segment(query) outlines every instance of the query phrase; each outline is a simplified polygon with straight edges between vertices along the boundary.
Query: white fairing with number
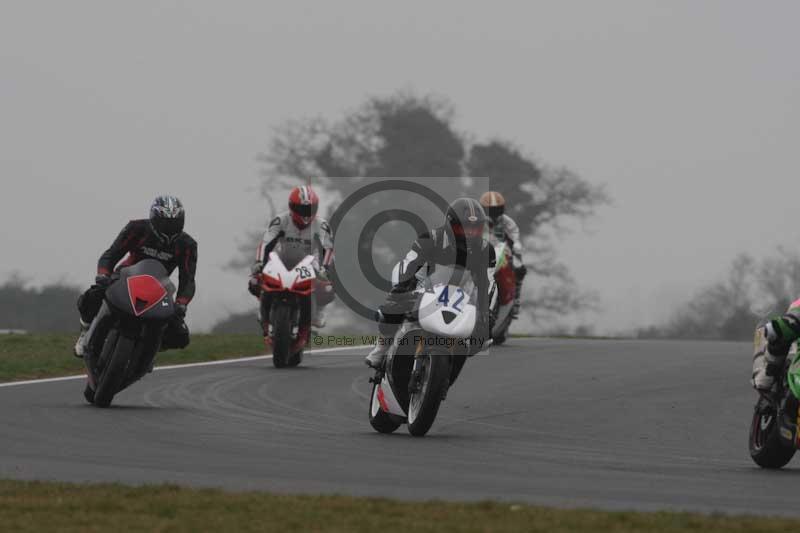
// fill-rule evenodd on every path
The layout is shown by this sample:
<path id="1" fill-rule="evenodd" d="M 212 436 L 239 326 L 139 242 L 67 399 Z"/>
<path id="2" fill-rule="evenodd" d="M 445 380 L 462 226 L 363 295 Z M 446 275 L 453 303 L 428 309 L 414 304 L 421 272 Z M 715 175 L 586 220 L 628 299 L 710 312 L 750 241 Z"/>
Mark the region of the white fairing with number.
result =
<path id="1" fill-rule="evenodd" d="M 469 302 L 469 296 L 460 286 L 440 284 L 434 287 L 432 292 L 427 292 L 422 295 L 419 308 L 419 325 L 426 331 L 438 335 L 450 337 L 465 338 L 472 334 L 476 320 L 476 307 Z M 448 313 L 452 320 L 446 319 Z"/>
<path id="2" fill-rule="evenodd" d="M 311 255 L 307 255 L 296 265 L 291 269 L 287 269 L 281 259 L 275 252 L 270 252 L 268 261 L 263 268 L 262 273 L 272 278 L 280 280 L 284 289 L 290 290 L 294 287 L 295 283 L 316 279 L 316 273 L 313 264 L 315 258 Z"/>

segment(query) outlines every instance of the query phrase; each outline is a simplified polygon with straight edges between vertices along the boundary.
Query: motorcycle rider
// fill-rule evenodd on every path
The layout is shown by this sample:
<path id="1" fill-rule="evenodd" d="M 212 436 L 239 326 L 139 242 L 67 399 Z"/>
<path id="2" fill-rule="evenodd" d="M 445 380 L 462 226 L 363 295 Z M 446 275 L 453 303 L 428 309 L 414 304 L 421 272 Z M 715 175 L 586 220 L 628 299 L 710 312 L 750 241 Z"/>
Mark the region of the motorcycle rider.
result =
<path id="1" fill-rule="evenodd" d="M 333 239 L 330 227 L 327 221 L 317 215 L 319 198 L 311 186 L 306 185 L 295 187 L 290 193 L 288 202 L 289 210 L 273 218 L 266 228 L 262 241 L 258 247 L 256 260 L 252 267 L 248 285 L 249 292 L 260 299 L 260 317 L 265 343 L 268 348 L 271 344 L 269 333 L 269 313 L 272 303 L 272 292 L 261 291 L 259 276 L 268 260 L 270 252 L 275 251 L 287 267 L 296 264 L 309 254 L 315 256 L 314 267 L 317 272 L 317 280 L 328 281 L 327 269 L 333 260 Z M 312 315 L 311 320 L 301 318 L 297 341 L 291 349 L 294 353 L 304 346 L 310 333 L 309 323 L 316 327 L 324 327 L 326 320 L 324 306 L 316 304 L 316 294 L 314 303 L 310 302 L 312 309 L 301 308 L 301 315 L 308 313 Z"/>
<path id="2" fill-rule="evenodd" d="M 480 202 L 487 216 L 487 224 L 491 237 L 500 242 L 506 241 L 512 248 L 512 266 L 516 279 L 515 297 L 511 313 L 513 318 L 517 319 L 520 309 L 522 284 L 527 272 L 522 256 L 523 252 L 519 228 L 513 219 L 504 213 L 505 209 L 505 199 L 501 193 L 494 191 L 487 191 L 480 198 Z"/>
<path id="3" fill-rule="evenodd" d="M 395 334 L 409 312 L 413 309 L 417 296 L 413 293 L 418 281 L 417 273 L 427 264 L 427 275 L 431 276 L 437 265 L 448 266 L 460 266 L 470 273 L 477 289 L 477 314 L 473 337 L 488 340 L 491 330 L 489 306 L 494 277 L 495 257 L 494 247 L 482 238 L 486 221 L 485 213 L 479 202 L 470 198 L 459 198 L 451 203 L 446 213 L 444 225 L 433 229 L 419 236 L 405 257 L 396 268 L 397 278 L 391 291 L 377 313 L 380 336 L 374 348 L 366 358 L 364 363 L 378 370 L 382 366 Z"/>
<path id="4" fill-rule="evenodd" d="M 767 341 L 767 351 L 761 355 L 757 355 L 754 360 L 752 384 L 759 391 L 768 392 L 772 387 L 776 376 L 780 374 L 781 370 L 792 344 L 800 338 L 800 300 L 796 300 L 786 313 L 767 322 L 762 331 Z"/>
<path id="5" fill-rule="evenodd" d="M 162 348 L 177 349 L 185 348 L 189 343 L 189 331 L 184 321 L 188 305 L 194 296 L 196 288 L 195 279 L 197 260 L 197 242 L 183 230 L 185 221 L 185 210 L 179 199 L 173 196 L 164 195 L 156 197 L 150 208 L 149 219 L 132 220 L 123 229 L 98 261 L 95 283 L 78 298 L 78 309 L 80 313 L 80 333 L 74 348 L 74 356 L 81 358 L 85 356 L 89 327 L 100 310 L 106 290 L 113 280 L 115 271 L 120 268 L 133 265 L 144 259 L 154 259 L 160 262 L 170 275 L 177 267 L 179 271 L 179 286 L 176 294 L 174 319 L 169 322 L 162 339 Z"/>

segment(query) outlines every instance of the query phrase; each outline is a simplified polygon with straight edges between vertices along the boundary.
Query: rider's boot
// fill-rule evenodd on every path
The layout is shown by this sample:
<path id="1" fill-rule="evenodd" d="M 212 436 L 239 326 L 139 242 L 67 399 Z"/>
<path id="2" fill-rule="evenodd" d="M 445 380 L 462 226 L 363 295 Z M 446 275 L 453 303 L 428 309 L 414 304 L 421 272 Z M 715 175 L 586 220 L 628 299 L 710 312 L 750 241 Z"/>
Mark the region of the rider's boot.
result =
<path id="1" fill-rule="evenodd" d="M 83 358 L 85 355 L 89 329 L 91 324 L 86 322 L 82 319 L 80 319 L 80 333 L 75 345 L 73 353 L 75 357 L 79 358 Z"/>
<path id="2" fill-rule="evenodd" d="M 326 315 L 324 307 L 316 307 L 313 320 L 312 321 L 312 325 L 317 328 L 321 328 L 325 327 L 326 323 Z"/>
<path id="3" fill-rule="evenodd" d="M 388 337 L 381 334 L 376 340 L 376 343 L 373 349 L 364 360 L 366 365 L 375 369 L 380 369 L 382 366 L 391 345 L 392 337 Z"/>
<path id="4" fill-rule="evenodd" d="M 293 354 L 297 353 L 303 349 L 307 344 L 310 333 L 310 325 L 301 325 L 299 328 L 297 337 L 294 341 L 291 347 L 291 353 Z"/>
<path id="5" fill-rule="evenodd" d="M 763 331 L 768 343 L 765 350 L 761 353 L 756 354 L 754 358 L 752 383 L 755 389 L 762 392 L 768 392 L 772 387 L 775 380 L 775 376 L 779 375 L 788 353 L 790 346 L 780 340 L 776 333 L 772 324 L 768 324 Z"/>
<path id="6" fill-rule="evenodd" d="M 269 329 L 270 323 L 268 318 L 261 320 L 261 323 L 265 347 L 268 349 L 272 349 L 272 341 Z"/>
<path id="7" fill-rule="evenodd" d="M 775 376 L 779 374 L 781 366 L 783 365 L 786 356 L 776 356 L 768 352 L 754 359 L 753 368 L 752 384 L 757 391 L 768 392 L 772 387 L 775 380 Z"/>

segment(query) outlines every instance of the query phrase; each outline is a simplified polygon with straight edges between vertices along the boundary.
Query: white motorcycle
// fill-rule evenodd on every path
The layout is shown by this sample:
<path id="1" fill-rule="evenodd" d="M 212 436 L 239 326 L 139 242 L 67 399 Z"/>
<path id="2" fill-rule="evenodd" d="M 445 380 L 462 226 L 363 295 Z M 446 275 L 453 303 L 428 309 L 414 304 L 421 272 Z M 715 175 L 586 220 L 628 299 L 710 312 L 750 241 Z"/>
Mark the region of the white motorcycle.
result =
<path id="1" fill-rule="evenodd" d="M 310 333 L 310 298 L 315 289 L 317 274 L 313 264 L 314 258 L 311 254 L 305 257 L 291 269 L 287 269 L 283 262 L 275 252 L 271 252 L 261 274 L 261 291 L 273 293 L 271 309 L 261 309 L 262 315 L 267 313 L 270 318 L 270 333 L 273 349 L 273 365 L 277 368 L 298 366 L 303 359 L 303 351 Z"/>
<path id="2" fill-rule="evenodd" d="M 369 420 L 373 428 L 380 433 L 391 433 L 407 422 L 409 434 L 423 437 L 430 429 L 449 388 L 461 371 L 469 351 L 469 343 L 478 341 L 470 338 L 476 323 L 477 308 L 471 301 L 472 282 L 453 286 L 447 282 L 433 283 L 426 280 L 425 287 L 416 291 L 419 296 L 415 309 L 398 330 L 385 360 L 384 367 L 370 380 L 373 384 L 369 412 Z"/>

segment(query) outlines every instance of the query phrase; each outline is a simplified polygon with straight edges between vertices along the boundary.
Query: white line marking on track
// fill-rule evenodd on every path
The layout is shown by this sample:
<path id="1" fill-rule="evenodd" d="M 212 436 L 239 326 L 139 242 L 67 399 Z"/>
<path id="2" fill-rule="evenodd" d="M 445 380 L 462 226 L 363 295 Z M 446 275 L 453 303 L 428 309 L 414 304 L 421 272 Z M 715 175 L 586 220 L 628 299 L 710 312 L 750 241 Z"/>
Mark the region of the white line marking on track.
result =
<path id="1" fill-rule="evenodd" d="M 263 355 L 259 356 L 227 359 L 212 361 L 162 366 L 156 366 L 153 371 L 178 369 L 231 364 L 251 361 L 271 359 L 273 355 Z M 36 384 L 66 381 L 86 378 L 86 374 L 29 380 L 0 383 L 0 388 L 3 388 Z M 320 353 L 369 348 L 371 346 L 349 346 L 345 347 L 324 348 L 305 352 L 308 355 Z"/>

